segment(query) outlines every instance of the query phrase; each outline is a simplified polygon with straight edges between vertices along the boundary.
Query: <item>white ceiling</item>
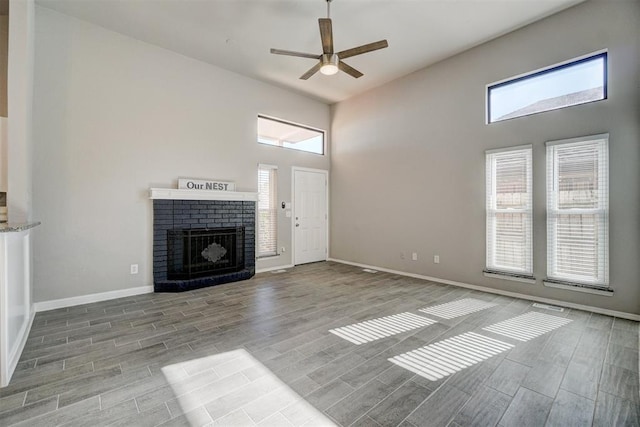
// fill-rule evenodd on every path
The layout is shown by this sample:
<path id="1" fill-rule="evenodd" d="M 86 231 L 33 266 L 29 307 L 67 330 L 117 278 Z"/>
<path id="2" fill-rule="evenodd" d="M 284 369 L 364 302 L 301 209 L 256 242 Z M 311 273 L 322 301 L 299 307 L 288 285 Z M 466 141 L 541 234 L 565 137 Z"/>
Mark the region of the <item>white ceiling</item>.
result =
<path id="1" fill-rule="evenodd" d="M 326 2 L 320 0 L 36 0 L 37 4 L 96 24 L 117 32 L 247 76 L 294 90 L 330 104 L 340 101 L 405 75 L 578 3 L 583 0 L 334 0 L 331 5 L 335 51 L 339 51 L 383 39 L 388 39 L 389 48 L 346 59 L 346 63 L 364 73 L 363 77 L 355 79 L 341 72 L 331 77 L 318 73 L 305 82 L 298 77 L 315 64 L 314 60 L 269 54 L 269 48 L 275 48 L 321 54 L 321 46 L 317 18 L 326 17 Z"/>

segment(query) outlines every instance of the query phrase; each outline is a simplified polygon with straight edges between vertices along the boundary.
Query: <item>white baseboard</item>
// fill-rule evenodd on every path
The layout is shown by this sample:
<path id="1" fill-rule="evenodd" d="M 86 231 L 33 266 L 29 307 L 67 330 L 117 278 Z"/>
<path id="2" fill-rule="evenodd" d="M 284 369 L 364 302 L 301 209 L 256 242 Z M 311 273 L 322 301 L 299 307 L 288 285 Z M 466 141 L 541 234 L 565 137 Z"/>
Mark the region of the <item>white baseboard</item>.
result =
<path id="1" fill-rule="evenodd" d="M 4 387 L 7 386 L 16 368 L 25 346 L 35 317 L 35 309 L 33 304 L 30 309 L 29 318 L 24 322 L 18 334 L 19 340 L 12 350 L 8 357 L 8 364 L 7 366 L 8 374 L 6 378 L 6 383 L 4 383 L 5 378 L 3 378 L 3 382 L 0 387 Z"/>
<path id="2" fill-rule="evenodd" d="M 630 320 L 640 321 L 640 315 L 601 308 L 552 299 L 539 297 L 507 291 L 476 285 L 444 279 L 406 272 L 365 264 L 332 258 L 327 259 L 330 261 L 364 268 L 368 268 L 409 277 L 431 281 L 480 291 L 523 299 L 587 311 Z"/>
<path id="3" fill-rule="evenodd" d="M 287 265 L 283 265 L 279 266 L 256 269 L 256 273 L 261 273 L 278 270 L 283 269 L 293 268 L 294 266 L 293 264 L 289 264 Z"/>
<path id="4" fill-rule="evenodd" d="M 142 294 L 151 293 L 154 291 L 153 286 L 141 286 L 143 287 L 130 288 L 126 289 L 93 294 L 47 301 L 37 302 L 34 304 L 35 308 L 35 312 L 39 312 L 85 304 L 103 301 Z"/>

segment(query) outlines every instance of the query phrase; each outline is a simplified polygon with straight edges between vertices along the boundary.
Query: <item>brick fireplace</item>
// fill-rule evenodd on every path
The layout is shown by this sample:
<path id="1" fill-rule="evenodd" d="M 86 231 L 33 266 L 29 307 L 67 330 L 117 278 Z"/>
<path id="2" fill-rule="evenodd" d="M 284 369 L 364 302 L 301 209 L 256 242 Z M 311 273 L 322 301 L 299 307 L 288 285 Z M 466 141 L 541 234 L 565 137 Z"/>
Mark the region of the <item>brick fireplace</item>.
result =
<path id="1" fill-rule="evenodd" d="M 196 191 L 192 190 L 150 189 L 153 202 L 153 271 L 155 292 L 178 292 L 248 279 L 255 274 L 255 222 L 256 202 L 254 193 Z"/>

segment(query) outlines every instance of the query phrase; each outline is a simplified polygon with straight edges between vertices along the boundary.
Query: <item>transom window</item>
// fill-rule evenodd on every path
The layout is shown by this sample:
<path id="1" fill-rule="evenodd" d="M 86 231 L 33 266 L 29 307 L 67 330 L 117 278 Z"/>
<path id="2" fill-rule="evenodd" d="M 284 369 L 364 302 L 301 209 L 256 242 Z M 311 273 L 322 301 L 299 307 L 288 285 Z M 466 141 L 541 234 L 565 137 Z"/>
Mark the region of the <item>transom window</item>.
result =
<path id="1" fill-rule="evenodd" d="M 324 132 L 320 130 L 309 127 L 291 123 L 281 120 L 262 116 L 258 116 L 257 134 L 259 143 L 303 151 L 318 154 L 324 154 Z"/>
<path id="2" fill-rule="evenodd" d="M 490 85 L 487 89 L 487 122 L 490 123 L 533 114 L 601 100 L 607 99 L 607 51 L 576 59 Z"/>

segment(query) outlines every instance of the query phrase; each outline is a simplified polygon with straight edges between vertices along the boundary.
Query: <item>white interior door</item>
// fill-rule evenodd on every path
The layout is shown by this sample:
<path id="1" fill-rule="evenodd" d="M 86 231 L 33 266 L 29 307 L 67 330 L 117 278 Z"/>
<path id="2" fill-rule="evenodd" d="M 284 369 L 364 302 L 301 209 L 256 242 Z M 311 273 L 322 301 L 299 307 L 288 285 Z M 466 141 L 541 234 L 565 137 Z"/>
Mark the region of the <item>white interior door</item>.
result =
<path id="1" fill-rule="evenodd" d="M 327 171 L 294 169 L 293 170 L 294 178 L 293 182 L 294 188 L 294 238 L 295 244 L 294 261 L 295 265 L 319 261 L 325 261 L 327 257 L 327 226 L 328 222 L 327 203 L 327 185 L 328 175 Z"/>

